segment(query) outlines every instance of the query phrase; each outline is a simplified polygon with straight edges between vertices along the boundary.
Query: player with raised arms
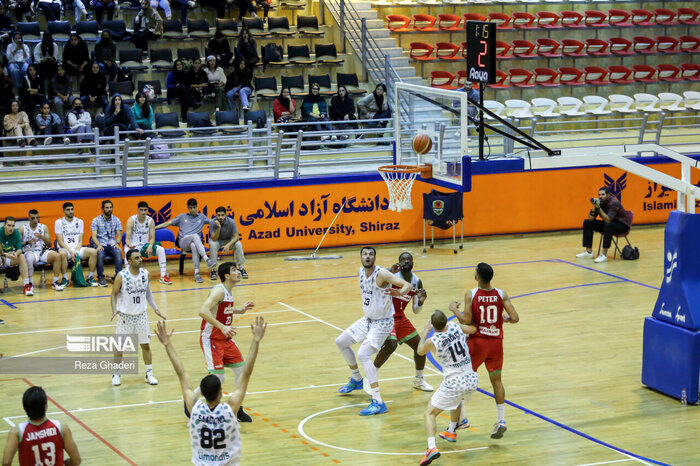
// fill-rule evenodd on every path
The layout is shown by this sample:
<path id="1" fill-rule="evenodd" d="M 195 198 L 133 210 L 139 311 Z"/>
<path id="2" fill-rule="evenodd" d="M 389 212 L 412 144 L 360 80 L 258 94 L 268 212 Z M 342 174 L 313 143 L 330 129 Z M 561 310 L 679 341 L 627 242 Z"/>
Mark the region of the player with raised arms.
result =
<path id="1" fill-rule="evenodd" d="M 456 428 L 460 419 L 461 409 L 464 405 L 464 396 L 470 396 L 478 387 L 478 378 L 476 372 L 472 368 L 470 356 L 467 344 L 467 334 L 473 334 L 477 331 L 476 327 L 448 321 L 444 313 L 439 310 L 435 310 L 425 327 L 421 337 L 417 352 L 422 355 L 426 355 L 429 351 L 434 351 L 438 362 L 442 368 L 444 379 L 433 395 L 424 414 L 425 427 L 428 444 L 428 450 L 420 462 L 421 466 L 427 465 L 441 456 L 435 442 L 436 426 L 436 416 L 445 410 L 451 410 L 450 424 L 447 430 L 438 435 L 449 442 L 456 442 Z M 433 328 L 436 333 L 429 339 L 428 334 Z"/>
<path id="2" fill-rule="evenodd" d="M 218 377 L 222 386 L 225 379 L 224 367 L 232 367 L 234 374 L 234 383 L 237 388 L 244 369 L 244 362 L 242 354 L 236 344 L 232 339 L 236 334 L 235 329 L 231 326 L 234 314 L 243 314 L 254 307 L 254 302 L 247 302 L 239 309 L 234 308 L 234 300 L 232 292 L 233 286 L 241 280 L 241 273 L 234 262 L 229 261 L 222 264 L 218 267 L 217 272 L 221 282 L 213 287 L 199 311 L 199 315 L 202 319 L 200 338 L 200 345 L 204 354 L 207 370 Z M 239 422 L 252 422 L 250 417 L 240 405 L 237 414 Z M 198 394 L 197 388 L 194 394 Z M 189 416 L 187 409 L 185 413 Z"/>
<path id="3" fill-rule="evenodd" d="M 468 341 L 472 362 L 473 370 L 477 371 L 480 365 L 484 362 L 493 388 L 497 411 L 497 418 L 491 438 L 498 439 L 502 438 L 507 429 L 505 418 L 505 391 L 501 378 L 503 363 L 503 322 L 515 323 L 519 322 L 519 316 L 506 292 L 491 285 L 494 272 L 491 266 L 485 263 L 478 263 L 474 276 L 479 286 L 467 292 L 464 299 L 465 305 L 463 313 L 459 311 L 460 302 L 454 301 L 448 306 L 462 324 L 468 325 L 473 323 L 477 328 L 477 332 Z M 468 427 L 469 423 L 466 418 L 462 420 L 463 427 Z"/>
<path id="4" fill-rule="evenodd" d="M 241 407 L 257 356 L 259 344 L 265 333 L 267 325 L 262 316 L 257 316 L 255 322 L 251 327 L 253 338 L 246 362 L 238 378 L 236 387 L 231 396 L 222 403 L 223 394 L 221 380 L 216 375 L 210 374 L 202 379 L 197 391 L 204 395 L 204 401 L 192 390 L 187 372 L 181 362 L 171 341 L 172 329 L 169 334 L 164 321 L 160 321 L 157 325 L 156 334 L 164 347 L 179 379 L 186 408 L 192 414 L 188 425 L 191 439 L 192 455 L 192 463 L 199 466 L 239 465 L 241 460 L 241 438 L 236 413 Z"/>

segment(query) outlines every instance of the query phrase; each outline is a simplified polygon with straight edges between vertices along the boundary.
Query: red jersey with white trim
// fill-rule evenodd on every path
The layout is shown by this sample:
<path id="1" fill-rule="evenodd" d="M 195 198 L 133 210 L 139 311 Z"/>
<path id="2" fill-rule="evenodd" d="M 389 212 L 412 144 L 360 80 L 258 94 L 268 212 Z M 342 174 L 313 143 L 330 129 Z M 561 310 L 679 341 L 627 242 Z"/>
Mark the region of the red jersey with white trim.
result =
<path id="1" fill-rule="evenodd" d="M 231 325 L 233 318 L 234 301 L 232 293 L 228 291 L 224 285 L 221 283 L 216 285 L 216 287 L 221 287 L 224 291 L 224 299 L 218 304 L 216 316 L 216 320 L 227 326 Z M 207 336 L 212 340 L 229 340 L 221 331 L 203 319 L 201 326 L 201 334 Z"/>
<path id="2" fill-rule="evenodd" d="M 479 288 L 471 290 L 472 297 L 471 310 L 472 308 L 473 324 L 478 328 L 477 332 L 472 336 L 479 337 L 503 339 L 503 290 L 496 288 L 486 290 Z"/>
<path id="3" fill-rule="evenodd" d="M 39 425 L 35 425 L 29 421 L 22 422 L 18 427 L 20 441 L 19 444 L 19 462 L 20 466 L 34 466 L 38 465 L 55 466 L 64 466 L 64 451 L 63 436 L 60 422 L 56 420 L 47 419 Z"/>
<path id="4" fill-rule="evenodd" d="M 406 295 L 400 296 L 392 296 L 392 301 L 394 309 L 394 318 L 397 319 L 405 318 L 405 309 L 416 294 L 420 280 L 416 275 L 412 273 L 410 282 L 412 286 L 411 290 Z M 395 276 L 404 279 L 400 271 L 395 273 Z M 392 288 L 401 289 L 401 287 L 392 284 Z"/>

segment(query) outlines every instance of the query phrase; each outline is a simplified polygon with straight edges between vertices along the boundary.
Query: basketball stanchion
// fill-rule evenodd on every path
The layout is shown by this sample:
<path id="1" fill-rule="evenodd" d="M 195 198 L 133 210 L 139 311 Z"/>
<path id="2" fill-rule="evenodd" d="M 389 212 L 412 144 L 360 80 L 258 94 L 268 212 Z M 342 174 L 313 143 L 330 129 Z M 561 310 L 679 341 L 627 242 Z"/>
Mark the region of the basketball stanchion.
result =
<path id="1" fill-rule="evenodd" d="M 309 256 L 288 256 L 284 259 L 287 261 L 312 260 L 321 260 L 336 259 L 340 259 L 343 257 L 337 254 L 321 255 L 315 255 L 318 251 L 326 237 L 328 233 L 336 221 L 338 217 L 345 207 L 347 202 L 347 197 L 344 201 L 342 206 L 336 215 L 331 223 L 327 228 L 322 238 L 313 253 Z"/>

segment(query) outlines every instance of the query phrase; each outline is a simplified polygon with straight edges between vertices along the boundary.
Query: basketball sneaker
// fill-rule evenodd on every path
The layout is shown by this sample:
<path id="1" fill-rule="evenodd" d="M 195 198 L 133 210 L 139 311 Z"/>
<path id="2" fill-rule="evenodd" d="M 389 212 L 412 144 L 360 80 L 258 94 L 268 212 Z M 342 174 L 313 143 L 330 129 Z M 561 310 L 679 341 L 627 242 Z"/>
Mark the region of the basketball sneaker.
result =
<path id="1" fill-rule="evenodd" d="M 97 287 L 100 285 L 93 279 L 95 278 L 91 276 L 87 278 L 86 282 L 86 286 Z"/>
<path id="2" fill-rule="evenodd" d="M 576 255 L 576 258 L 583 259 L 593 259 L 594 257 L 593 253 L 585 250 L 584 251 Z"/>
<path id="3" fill-rule="evenodd" d="M 63 288 L 67 287 L 70 283 L 67 278 L 63 277 L 60 283 L 60 284 Z"/>
<path id="4" fill-rule="evenodd" d="M 34 295 L 33 286 L 31 283 L 28 283 L 24 285 L 24 295 L 28 296 L 32 296 Z"/>
<path id="5" fill-rule="evenodd" d="M 449 430 L 444 431 L 439 433 L 439 437 L 450 442 L 456 442 L 457 436 L 457 435 L 458 434 L 449 432 Z"/>
<path id="6" fill-rule="evenodd" d="M 498 422 L 494 424 L 494 429 L 491 435 L 491 438 L 498 439 L 502 438 L 507 429 L 505 421 L 498 421 Z"/>
<path id="7" fill-rule="evenodd" d="M 428 392 L 431 392 L 435 389 L 424 380 L 424 377 L 420 376 L 420 377 L 416 376 L 415 378 L 414 376 L 413 384 L 414 388 L 420 390 Z"/>
<path id="8" fill-rule="evenodd" d="M 465 418 L 458 422 L 458 423 L 455 430 L 466 429 L 470 427 L 470 424 L 467 418 Z"/>
<path id="9" fill-rule="evenodd" d="M 197 283 L 203 283 L 203 280 L 200 274 L 198 273 L 194 275 L 194 281 Z"/>
<path id="10" fill-rule="evenodd" d="M 440 457 L 440 453 L 437 448 L 436 446 L 435 448 L 429 449 L 424 456 L 419 464 L 421 465 L 419 466 L 424 466 L 429 465 L 432 461 L 437 459 Z"/>
<path id="11" fill-rule="evenodd" d="M 358 389 L 360 389 L 363 385 L 363 379 L 356 381 L 351 377 L 349 383 L 344 386 L 338 389 L 338 392 L 342 394 L 346 394 Z"/>
<path id="12" fill-rule="evenodd" d="M 65 287 L 58 282 L 53 282 L 52 287 L 55 291 L 63 291 Z"/>
<path id="13" fill-rule="evenodd" d="M 594 258 L 594 263 L 598 263 L 607 262 L 608 260 L 607 256 L 604 254 L 600 254 L 595 260 Z"/>
<path id="14" fill-rule="evenodd" d="M 363 416 L 376 415 L 381 414 L 387 412 L 387 408 L 384 402 L 379 403 L 373 398 L 369 406 L 360 411 L 359 415 Z"/>
<path id="15" fill-rule="evenodd" d="M 248 423 L 252 422 L 252 418 L 245 412 L 243 406 L 240 406 L 238 411 L 237 414 L 237 418 L 239 422 L 246 422 Z"/>
<path id="16" fill-rule="evenodd" d="M 170 285 L 174 284 L 173 283 L 169 278 L 167 275 L 162 275 L 159 281 L 159 282 L 163 284 Z"/>
<path id="17" fill-rule="evenodd" d="M 216 269 L 212 267 L 211 271 L 210 272 L 210 278 L 212 281 L 216 281 L 217 279 L 217 273 Z"/>
<path id="18" fill-rule="evenodd" d="M 112 378 L 112 386 L 117 386 L 121 385 L 121 383 L 120 374 L 114 374 Z"/>
<path id="19" fill-rule="evenodd" d="M 158 379 L 154 377 L 152 371 L 147 371 L 145 377 L 145 382 L 151 385 L 158 385 Z"/>
<path id="20" fill-rule="evenodd" d="M 241 277 L 244 279 L 248 279 L 248 275 L 246 271 L 242 266 L 240 269 L 239 267 L 239 272 L 241 273 Z"/>

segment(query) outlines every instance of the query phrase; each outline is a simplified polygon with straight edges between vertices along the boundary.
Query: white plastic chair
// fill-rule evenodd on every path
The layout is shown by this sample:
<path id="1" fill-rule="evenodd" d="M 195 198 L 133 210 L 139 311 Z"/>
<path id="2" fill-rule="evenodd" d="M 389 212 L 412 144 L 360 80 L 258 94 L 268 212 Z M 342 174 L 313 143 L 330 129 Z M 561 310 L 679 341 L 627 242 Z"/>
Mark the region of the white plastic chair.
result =
<path id="1" fill-rule="evenodd" d="M 658 94 L 659 100 L 659 106 L 662 110 L 673 111 L 685 111 L 687 110 L 683 102 L 683 96 L 675 93 L 667 92 Z"/>
<path id="2" fill-rule="evenodd" d="M 685 106 L 687 109 L 700 110 L 700 92 L 696 91 L 684 91 L 683 95 L 685 99 Z"/>
<path id="3" fill-rule="evenodd" d="M 559 113 L 570 116 L 577 116 L 586 115 L 586 111 L 581 111 L 581 107 L 583 106 L 583 101 L 577 98 L 573 97 L 558 97 L 557 101 L 559 105 Z"/>
<path id="4" fill-rule="evenodd" d="M 534 116 L 531 110 L 531 104 L 526 101 L 518 99 L 510 99 L 505 101 L 506 111 L 506 115 L 510 117 L 521 119 L 530 118 Z"/>
<path id="5" fill-rule="evenodd" d="M 504 116 L 505 106 L 500 102 L 492 100 L 484 100 L 484 107 L 491 111 L 497 115 L 502 117 Z M 484 112 L 485 119 L 496 120 L 488 114 Z"/>
<path id="6" fill-rule="evenodd" d="M 604 97 L 596 95 L 588 95 L 583 97 L 583 100 L 586 105 L 586 111 L 591 114 L 596 115 L 608 115 L 612 114 L 612 111 L 608 110 L 609 101 Z"/>
<path id="7" fill-rule="evenodd" d="M 545 117 L 558 117 L 562 115 L 557 111 L 558 103 L 554 100 L 547 98 L 535 98 L 531 100 L 532 106 L 531 110 L 533 114 L 538 116 Z"/>
<path id="8" fill-rule="evenodd" d="M 635 113 L 637 112 L 636 108 L 631 108 L 635 102 L 633 98 L 629 96 L 620 94 L 613 94 L 608 96 L 610 103 L 610 108 L 613 112 L 622 113 Z"/>
<path id="9" fill-rule="evenodd" d="M 661 108 L 658 107 L 659 102 L 659 98 L 653 94 L 643 93 L 635 93 L 634 97 L 636 109 L 641 111 L 648 112 L 661 112 Z"/>

